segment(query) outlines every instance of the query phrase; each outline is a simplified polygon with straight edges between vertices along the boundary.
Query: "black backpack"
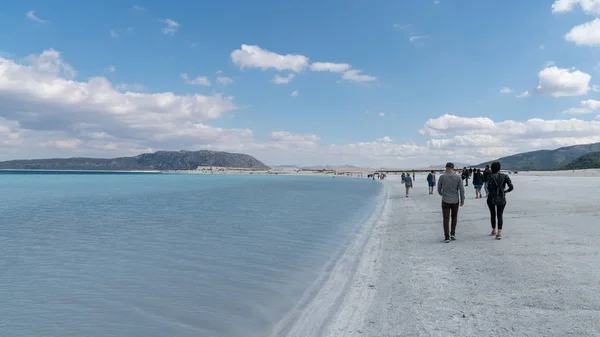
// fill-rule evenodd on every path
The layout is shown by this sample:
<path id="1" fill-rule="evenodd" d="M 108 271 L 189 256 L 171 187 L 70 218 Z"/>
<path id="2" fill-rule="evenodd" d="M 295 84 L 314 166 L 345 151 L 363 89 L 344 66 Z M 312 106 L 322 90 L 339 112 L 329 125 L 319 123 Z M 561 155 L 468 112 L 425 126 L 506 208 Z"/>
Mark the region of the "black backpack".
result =
<path id="1" fill-rule="evenodd" d="M 505 193 L 503 188 L 504 182 L 505 180 L 503 175 L 499 173 L 498 173 L 496 177 L 493 176 L 495 175 L 490 175 L 490 176 L 488 184 L 488 189 L 489 187 L 489 183 L 493 181 L 493 187 L 491 188 L 495 188 L 495 191 L 493 191 L 492 199 L 491 201 L 493 205 L 504 205 L 506 204 Z"/>

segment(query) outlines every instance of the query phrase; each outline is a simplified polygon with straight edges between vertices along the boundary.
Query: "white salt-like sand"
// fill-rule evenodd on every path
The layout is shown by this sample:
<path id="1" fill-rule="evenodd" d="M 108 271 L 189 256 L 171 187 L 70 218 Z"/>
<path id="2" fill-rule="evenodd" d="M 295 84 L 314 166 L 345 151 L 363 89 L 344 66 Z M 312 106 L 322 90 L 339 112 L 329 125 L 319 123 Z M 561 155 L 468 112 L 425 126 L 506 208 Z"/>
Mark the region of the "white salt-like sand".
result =
<path id="1" fill-rule="evenodd" d="M 440 196 L 428 194 L 424 175 L 417 176 L 410 198 L 404 198 L 404 190 L 398 177 L 390 176 L 384 181 L 389 191 L 387 209 L 381 213 L 382 220 L 374 228 L 362 258 L 338 309 L 320 336 L 371 336 L 376 337 L 399 336 L 600 336 L 600 170 L 574 172 L 520 172 L 512 177 L 516 190 L 509 194 L 505 218 L 503 240 L 498 241 L 490 237 L 489 213 L 484 199 L 476 200 L 472 186 L 468 186 L 466 206 L 460 209 L 457 241 L 447 244 L 441 242 L 443 235 L 441 220 Z"/>

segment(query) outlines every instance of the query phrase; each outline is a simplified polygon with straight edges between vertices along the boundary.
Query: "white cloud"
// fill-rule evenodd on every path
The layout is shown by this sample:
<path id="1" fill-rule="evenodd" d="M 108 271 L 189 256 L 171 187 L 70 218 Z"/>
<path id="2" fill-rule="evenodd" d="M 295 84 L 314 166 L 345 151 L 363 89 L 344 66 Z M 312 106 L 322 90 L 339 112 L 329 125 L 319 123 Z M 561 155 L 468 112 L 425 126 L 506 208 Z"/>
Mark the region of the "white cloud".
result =
<path id="1" fill-rule="evenodd" d="M 595 110 L 600 110 L 600 101 L 591 99 L 580 102 L 581 103 L 582 107 L 592 110 L 597 111 Z"/>
<path id="2" fill-rule="evenodd" d="M 422 39 L 426 39 L 430 37 L 426 36 L 420 36 L 412 35 L 409 37 L 409 41 L 412 42 L 414 42 Z"/>
<path id="3" fill-rule="evenodd" d="M 563 69 L 553 66 L 554 67 L 546 68 L 539 72 L 539 82 L 536 91 L 539 93 L 555 97 L 572 96 L 578 96 L 587 94 L 591 77 L 589 74 L 576 70 Z"/>
<path id="4" fill-rule="evenodd" d="M 291 96 L 293 97 L 297 97 L 299 94 L 299 92 L 300 91 L 296 90 L 292 92 Z"/>
<path id="5" fill-rule="evenodd" d="M 553 66 L 556 64 L 554 63 L 556 62 L 552 61 L 548 60 L 550 61 L 546 61 L 544 65 L 544 68 L 548 68 Z"/>
<path id="6" fill-rule="evenodd" d="M 0 99 L 3 103 L 0 109 L 0 122 L 18 126 L 19 134 L 26 135 L 33 148 L 45 141 L 60 139 L 80 139 L 80 147 L 90 149 L 107 145 L 107 139 L 131 150 L 153 148 L 186 147 L 209 143 L 213 144 L 251 137 L 251 131 L 243 129 L 219 129 L 201 123 L 205 121 L 216 119 L 237 108 L 232 99 L 217 93 L 211 96 L 195 95 L 180 96 L 169 92 L 147 94 L 128 91 L 124 93 L 118 90 L 104 77 L 93 77 L 86 81 L 77 81 L 70 79 L 74 73 L 73 68 L 61 59 L 60 52 L 48 50 L 39 55 L 32 55 L 26 58 L 27 63 L 18 63 L 10 59 L 0 58 Z M 105 140 L 99 140 L 90 135 L 105 134 Z"/>
<path id="7" fill-rule="evenodd" d="M 559 120 L 545 120 L 536 118 L 525 121 L 508 120 L 497 122 L 485 117 L 466 118 L 449 115 L 445 115 L 440 117 L 428 120 L 420 134 L 436 137 L 444 137 L 431 139 L 426 143 L 430 149 L 448 151 L 452 153 L 454 158 L 471 162 L 477 163 L 507 155 L 521 152 L 542 149 L 550 149 L 558 147 L 589 143 L 600 142 L 600 121 L 586 121 L 577 119 Z"/>
<path id="8" fill-rule="evenodd" d="M 568 41 L 574 42 L 576 45 L 589 46 L 600 46 L 600 19 L 597 18 L 592 21 L 574 27 L 563 37 Z"/>
<path id="9" fill-rule="evenodd" d="M 261 48 L 255 45 L 247 45 L 243 44 L 240 49 L 234 50 L 231 54 L 232 61 L 241 69 L 252 68 L 258 68 L 263 70 L 272 69 L 279 71 L 287 71 L 299 73 L 306 69 L 318 72 L 327 71 L 337 73 L 343 73 L 342 78 L 349 81 L 358 82 L 374 81 L 377 79 L 372 76 L 361 74 L 361 70 L 351 69 L 351 65 L 346 63 L 316 62 L 309 65 L 309 57 L 297 54 L 288 54 L 284 55 L 275 53 Z M 289 75 L 287 78 L 276 75 L 272 82 L 280 84 L 287 84 L 295 76 Z"/>
<path id="10" fill-rule="evenodd" d="M 587 108 L 583 107 L 579 108 L 571 108 L 562 112 L 565 114 L 576 115 L 588 114 L 593 113 L 593 111 Z"/>
<path id="11" fill-rule="evenodd" d="M 180 24 L 175 21 L 171 19 L 168 18 L 163 20 L 159 20 L 159 22 L 165 24 L 165 26 L 162 30 L 164 34 L 169 35 L 173 35 L 177 32 L 180 27 Z"/>
<path id="12" fill-rule="evenodd" d="M 288 84 L 292 81 L 295 76 L 295 74 L 294 73 L 290 73 L 287 77 L 283 77 L 277 74 L 274 77 L 271 81 L 272 82 L 276 84 L 282 85 L 283 84 Z"/>
<path id="13" fill-rule="evenodd" d="M 572 11 L 576 5 L 580 6 L 586 14 L 593 14 L 597 15 L 600 14 L 600 0 L 556 0 L 552 6 L 552 13 L 563 13 Z"/>
<path id="14" fill-rule="evenodd" d="M 340 63 L 320 62 L 315 62 L 311 64 L 311 70 L 314 71 L 320 72 L 321 71 L 327 71 L 337 73 L 341 73 L 346 71 L 350 69 L 351 67 L 349 64 L 345 63 Z"/>
<path id="15" fill-rule="evenodd" d="M 234 80 L 228 77 L 224 77 L 221 76 L 217 77 L 217 83 L 225 86 L 234 83 Z"/>
<path id="16" fill-rule="evenodd" d="M 344 72 L 342 77 L 343 79 L 355 82 L 366 82 L 375 81 L 377 77 L 375 77 L 368 75 L 361 74 L 361 70 L 352 69 L 345 72 Z"/>
<path id="17" fill-rule="evenodd" d="M 249 45 L 243 44 L 240 49 L 234 50 L 231 54 L 231 58 L 234 63 L 235 64 L 242 69 L 249 68 L 259 68 L 263 70 L 271 68 L 275 69 L 279 71 L 288 70 L 286 71 L 300 72 L 308 67 L 308 57 L 302 55 L 294 54 L 281 55 L 261 48 L 255 45 Z"/>
<path id="18" fill-rule="evenodd" d="M 393 24 L 393 28 L 395 28 L 403 30 L 407 30 L 411 28 L 412 26 L 412 24 L 401 24 L 395 23 L 397 24 Z"/>
<path id="19" fill-rule="evenodd" d="M 146 11 L 146 8 L 139 6 L 135 5 L 134 4 L 133 9 L 140 11 Z"/>
<path id="20" fill-rule="evenodd" d="M 199 76 L 193 79 L 190 79 L 188 75 L 185 73 L 180 74 L 180 76 L 187 84 L 196 85 L 210 86 L 211 84 L 209 80 L 206 76 Z"/>
<path id="21" fill-rule="evenodd" d="M 50 21 L 46 20 L 44 20 L 35 15 L 35 12 L 32 10 L 26 13 L 26 17 L 31 20 L 41 23 L 50 23 Z"/>
<path id="22" fill-rule="evenodd" d="M 112 73 L 114 73 L 116 71 L 116 67 L 114 65 L 110 65 L 110 66 L 106 68 L 106 71 Z"/>
<path id="23" fill-rule="evenodd" d="M 506 87 L 505 87 L 501 89 L 500 92 L 501 93 L 505 94 L 510 93 L 513 91 L 510 88 Z"/>
<path id="24" fill-rule="evenodd" d="M 386 136 L 383 137 L 376 140 L 379 142 L 389 143 L 393 141 L 390 137 Z"/>
<path id="25" fill-rule="evenodd" d="M 541 50 L 545 49 L 545 47 L 542 43 L 539 47 L 539 49 L 543 49 Z"/>
<path id="26" fill-rule="evenodd" d="M 519 98 L 523 98 L 532 96 L 530 95 L 532 94 L 528 91 L 525 91 L 520 94 L 516 96 Z"/>
<path id="27" fill-rule="evenodd" d="M 118 37 L 118 33 L 114 30 L 110 29 L 112 30 L 109 30 L 109 32 L 111 36 L 111 37 L 115 38 Z"/>
<path id="28" fill-rule="evenodd" d="M 378 112 L 378 116 L 383 117 L 385 116 L 385 113 L 384 112 L 380 112 L 379 114 Z"/>

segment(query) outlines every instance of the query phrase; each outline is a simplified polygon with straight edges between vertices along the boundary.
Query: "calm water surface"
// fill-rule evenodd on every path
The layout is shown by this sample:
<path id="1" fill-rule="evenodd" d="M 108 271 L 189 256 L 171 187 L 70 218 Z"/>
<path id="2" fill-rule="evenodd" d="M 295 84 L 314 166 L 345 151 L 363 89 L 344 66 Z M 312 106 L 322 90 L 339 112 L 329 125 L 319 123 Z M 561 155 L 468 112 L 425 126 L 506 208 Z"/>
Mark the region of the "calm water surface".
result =
<path id="1" fill-rule="evenodd" d="M 374 208 L 382 185 L 368 179 L 337 179 L 313 177 L 225 176 L 142 174 L 0 174 L 0 336 L 22 337 L 55 336 L 127 336 L 132 337 L 171 336 L 201 336 L 228 337 L 265 335 L 298 301 L 323 270 L 353 237 Z"/>

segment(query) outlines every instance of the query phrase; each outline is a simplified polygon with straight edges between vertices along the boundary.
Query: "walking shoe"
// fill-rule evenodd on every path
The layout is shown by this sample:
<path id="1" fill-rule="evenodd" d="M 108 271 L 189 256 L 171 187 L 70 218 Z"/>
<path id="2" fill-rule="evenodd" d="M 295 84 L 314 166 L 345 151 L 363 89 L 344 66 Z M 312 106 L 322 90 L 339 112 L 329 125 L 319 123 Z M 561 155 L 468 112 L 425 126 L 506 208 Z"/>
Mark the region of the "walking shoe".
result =
<path id="1" fill-rule="evenodd" d="M 497 235 L 496 234 L 496 230 L 494 229 L 492 230 L 490 235 L 493 236 Z"/>
<path id="2" fill-rule="evenodd" d="M 502 237 L 501 233 L 498 233 L 495 238 L 497 239 L 495 240 L 501 240 L 502 238 Z"/>
<path id="3" fill-rule="evenodd" d="M 450 243 L 450 239 L 445 239 L 444 242 L 446 243 Z"/>
<path id="4" fill-rule="evenodd" d="M 451 235 L 450 240 L 455 241 L 456 239 L 455 235 Z"/>

